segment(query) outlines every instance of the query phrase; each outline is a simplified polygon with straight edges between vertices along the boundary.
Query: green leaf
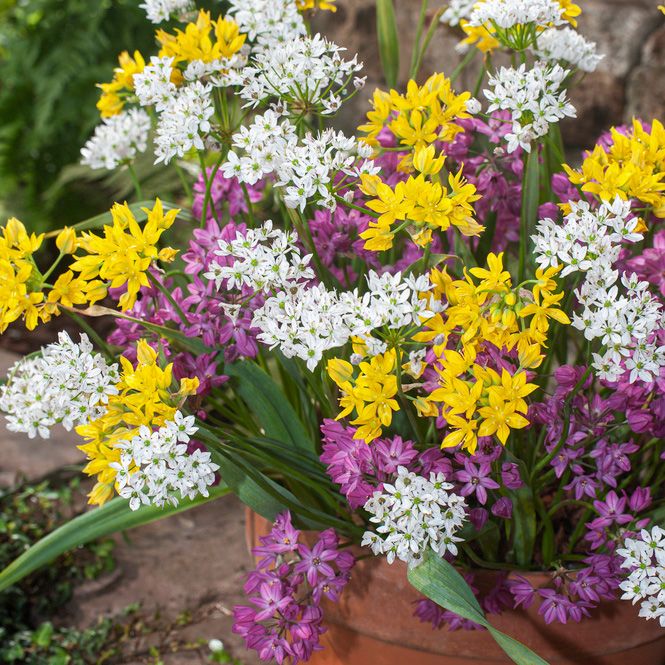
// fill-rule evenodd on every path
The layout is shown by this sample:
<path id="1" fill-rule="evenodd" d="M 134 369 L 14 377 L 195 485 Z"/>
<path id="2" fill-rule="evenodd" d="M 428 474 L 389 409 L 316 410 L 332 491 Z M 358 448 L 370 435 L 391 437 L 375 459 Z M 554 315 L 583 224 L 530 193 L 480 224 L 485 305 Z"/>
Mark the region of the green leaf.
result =
<path id="1" fill-rule="evenodd" d="M 474 594 L 462 576 L 449 562 L 429 550 L 425 556 L 423 563 L 408 572 L 409 582 L 420 592 L 444 608 L 485 627 L 509 657 L 518 665 L 548 665 L 548 663 L 524 645 L 493 627 L 487 620 Z"/>
<path id="2" fill-rule="evenodd" d="M 521 284 L 532 271 L 532 254 L 530 246 L 530 238 L 535 229 L 537 219 L 540 193 L 540 167 L 538 146 L 532 146 L 531 152 L 527 154 L 525 163 L 520 224 L 519 280 Z"/>
<path id="3" fill-rule="evenodd" d="M 399 69 L 399 40 L 393 4 L 392 0 L 376 0 L 377 24 L 377 31 L 379 52 L 385 78 L 389 87 L 394 88 L 397 84 Z"/>
<path id="4" fill-rule="evenodd" d="M 237 379 L 235 389 L 251 411 L 256 417 L 268 437 L 287 443 L 311 456 L 314 454 L 316 443 L 308 434 L 304 426 L 292 406 L 270 376 L 253 361 L 241 361 L 225 367 L 225 373 Z"/>
<path id="5" fill-rule="evenodd" d="M 170 505 L 163 508 L 147 505 L 135 511 L 130 510 L 128 501 L 120 497 L 116 497 L 104 505 L 89 511 L 71 520 L 43 538 L 33 545 L 0 573 L 0 591 L 4 590 L 67 551 L 96 539 L 119 531 L 123 531 L 179 513 L 218 498 L 231 492 L 224 483 L 211 488 L 209 497 L 200 496 L 193 500 L 184 500 L 176 507 Z"/>
<path id="6" fill-rule="evenodd" d="M 530 487 L 526 486 L 514 491 L 513 512 L 512 522 L 513 528 L 513 545 L 517 564 L 523 568 L 531 565 L 536 533 L 536 515 L 534 499 L 532 491 Z"/>

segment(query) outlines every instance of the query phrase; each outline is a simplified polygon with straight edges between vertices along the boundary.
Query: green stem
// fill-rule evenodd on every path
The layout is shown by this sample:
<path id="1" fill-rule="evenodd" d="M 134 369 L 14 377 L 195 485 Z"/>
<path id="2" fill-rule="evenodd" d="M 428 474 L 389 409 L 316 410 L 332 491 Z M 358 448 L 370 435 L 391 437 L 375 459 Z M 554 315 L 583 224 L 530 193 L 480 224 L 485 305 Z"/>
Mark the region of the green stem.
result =
<path id="1" fill-rule="evenodd" d="M 413 45 L 409 77 L 414 80 L 417 75 L 418 52 L 420 48 L 422 33 L 427 11 L 429 0 L 422 0 L 415 39 Z"/>
<path id="2" fill-rule="evenodd" d="M 416 76 L 419 71 L 422 64 L 422 61 L 432 39 L 435 31 L 438 26 L 440 17 L 445 9 L 441 8 L 435 14 L 432 19 L 424 40 L 422 48 L 419 53 L 415 66 L 415 74 L 413 78 Z"/>
<path id="3" fill-rule="evenodd" d="M 138 201 L 142 201 L 143 197 L 141 185 L 135 170 L 132 164 L 128 162 L 127 166 L 128 172 L 133 183 L 136 195 Z"/>
<path id="4" fill-rule="evenodd" d="M 148 271 L 147 273 L 149 279 L 166 298 L 172 306 L 185 326 L 189 326 L 190 322 L 185 314 L 166 287 L 162 283 L 152 272 Z"/>
<path id="5" fill-rule="evenodd" d="M 116 363 L 116 356 L 111 352 L 110 347 L 104 339 L 78 314 L 71 309 L 65 309 L 65 311 L 70 318 L 76 322 L 98 346 L 106 357 L 111 363 Z"/>

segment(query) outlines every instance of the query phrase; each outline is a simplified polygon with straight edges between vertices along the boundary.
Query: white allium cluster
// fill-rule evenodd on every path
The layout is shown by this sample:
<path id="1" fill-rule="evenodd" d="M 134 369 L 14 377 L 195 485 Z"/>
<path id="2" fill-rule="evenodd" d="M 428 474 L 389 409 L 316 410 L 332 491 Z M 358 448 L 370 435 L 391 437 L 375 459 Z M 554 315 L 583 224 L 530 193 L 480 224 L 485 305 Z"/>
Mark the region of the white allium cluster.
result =
<path id="1" fill-rule="evenodd" d="M 214 112 L 214 107 L 211 95 L 212 86 L 196 81 L 180 88 L 166 103 L 158 119 L 155 142 L 156 163 L 162 162 L 168 163 L 175 157 L 181 157 L 191 149 L 204 150 L 204 139 L 210 130 L 210 119 Z"/>
<path id="2" fill-rule="evenodd" d="M 230 0 L 230 6 L 228 14 L 239 26 L 241 32 L 248 34 L 249 41 L 256 42 L 254 49 L 259 50 L 277 49 L 308 33 L 302 16 L 293 0 Z"/>
<path id="3" fill-rule="evenodd" d="M 10 371 L 6 384 L 0 387 L 0 410 L 6 414 L 6 426 L 10 431 L 27 433 L 30 438 L 37 436 L 46 439 L 50 437 L 50 428 L 59 422 L 68 432 L 77 425 L 99 418 L 104 414 L 109 395 L 118 394 L 116 386 L 119 380 L 118 367 L 115 363 L 109 366 L 101 354 L 95 353 L 87 336 L 82 334 L 80 343 L 74 343 L 66 332 L 59 332 L 58 342 L 48 345 L 35 357 L 27 357 L 17 362 Z"/>
<path id="4" fill-rule="evenodd" d="M 564 10 L 557 0 L 483 0 L 485 1 L 476 3 L 469 17 L 469 24 L 476 27 L 488 24 L 494 25 L 501 29 L 509 29 L 517 26 L 531 23 L 537 26 L 545 27 L 562 25 L 566 22 L 562 17 Z"/>
<path id="5" fill-rule="evenodd" d="M 312 200 L 331 209 L 335 208 L 335 201 L 331 190 L 335 174 L 340 172 L 353 177 L 359 177 L 360 173 L 377 173 L 377 168 L 369 158 L 372 150 L 365 143 L 328 129 L 315 136 L 309 133 L 299 142 L 294 125 L 273 110 L 268 110 L 263 115 L 257 116 L 249 127 L 241 127 L 232 139 L 235 150 L 229 151 L 226 162 L 222 166 L 222 172 L 226 178 L 236 178 L 241 182 L 252 184 L 269 174 L 275 174 L 276 186 L 284 190 L 284 202 L 289 207 L 303 210 L 308 201 Z"/>
<path id="6" fill-rule="evenodd" d="M 219 248 L 214 253 L 221 257 L 232 257 L 235 261 L 230 265 L 222 265 L 213 261 L 210 265 L 210 271 L 203 276 L 214 281 L 217 288 L 225 281 L 227 289 L 241 289 L 244 285 L 257 292 L 269 292 L 299 288 L 302 281 L 311 281 L 314 277 L 314 272 L 309 266 L 311 255 L 302 256 L 297 245 L 297 236 L 293 233 L 273 228 L 272 221 L 268 220 L 259 229 L 249 229 L 244 233 L 238 232 L 235 239 L 231 241 L 219 240 Z"/>
<path id="7" fill-rule="evenodd" d="M 269 220 L 262 228 L 239 233 L 233 241 L 220 241 L 216 254 L 224 259 L 225 266 L 213 261 L 204 277 L 214 280 L 217 288 L 236 289 L 248 288 L 268 297 L 253 313 L 252 326 L 260 331 L 257 337 L 263 344 L 279 348 L 285 356 L 302 358 L 311 371 L 317 366 L 326 350 L 343 346 L 353 337 L 364 338 L 370 355 L 385 352 L 385 345 L 369 336 L 373 330 L 384 326 L 393 329 L 416 324 L 434 315 L 442 307 L 428 296 L 432 286 L 427 275 L 403 277 L 400 273 L 379 275 L 371 270 L 367 277 L 368 292 L 360 295 L 355 291 L 338 293 L 320 285 L 312 285 L 315 274 L 310 266 L 311 255 L 302 256 L 294 234 L 275 229 Z"/>
<path id="8" fill-rule="evenodd" d="M 376 532 L 366 531 L 361 545 L 370 547 L 375 555 L 386 554 L 388 563 L 392 564 L 396 558 L 406 562 L 411 569 L 421 563 L 426 550 L 430 548 L 442 557 L 448 552 L 457 556 L 457 542 L 464 540 L 456 535 L 466 518 L 464 498 L 451 492 L 453 485 L 445 481 L 445 475 L 431 473 L 429 479 L 408 471 L 404 466 L 399 466 L 397 478 L 393 484 L 384 483 L 382 491 L 376 491 L 363 508 L 372 515 L 370 522 L 377 524 Z"/>
<path id="9" fill-rule="evenodd" d="M 461 20 L 468 20 L 474 7 L 477 3 L 477 0 L 450 0 L 446 9 L 441 16 L 440 21 L 453 27 L 458 26 Z"/>
<path id="10" fill-rule="evenodd" d="M 151 124 L 149 115 L 141 109 L 130 109 L 105 119 L 95 129 L 93 136 L 89 139 L 81 150 L 81 163 L 94 169 L 114 169 L 119 165 L 133 160 L 137 154 L 146 151 Z"/>
<path id="11" fill-rule="evenodd" d="M 167 106 L 176 93 L 176 86 L 171 81 L 173 58 L 152 56 L 149 63 L 142 72 L 134 74 L 133 81 L 136 95 L 141 106 L 154 106 L 157 112 L 163 111 Z"/>
<path id="12" fill-rule="evenodd" d="M 624 547 L 616 550 L 617 555 L 623 559 L 621 567 L 629 571 L 627 579 L 620 584 L 620 588 L 623 592 L 622 599 L 631 601 L 633 605 L 641 601 L 639 616 L 648 619 L 658 619 L 661 626 L 665 628 L 665 530 L 655 525 L 650 531 L 645 529 L 641 531 L 640 537 L 635 539 L 629 538 L 624 539 Z"/>
<path id="13" fill-rule="evenodd" d="M 604 202 L 594 211 L 586 201 L 570 202 L 571 210 L 561 225 L 549 218 L 540 221 L 534 237 L 536 260 L 541 267 L 562 266 L 561 276 L 577 272 L 584 273 L 583 281 L 575 293 L 582 310 L 573 314 L 572 325 L 582 331 L 588 340 L 600 339 L 604 352 L 593 354 L 593 366 L 600 378 L 609 381 L 619 380 L 628 370 L 630 382 L 640 381 L 651 382 L 657 378 L 661 367 L 665 366 L 665 347 L 657 346 L 654 333 L 665 325 L 665 315 L 658 300 L 649 293 L 647 282 L 639 281 L 635 275 L 620 274 L 612 267 L 619 257 L 623 242 L 639 242 L 643 235 L 635 230 L 639 220 L 631 212 L 631 203 L 617 197 L 613 203 Z"/>
<path id="14" fill-rule="evenodd" d="M 210 460 L 210 453 L 198 450 L 188 453 L 188 444 L 198 428 L 194 424 L 194 416 L 185 417 L 177 410 L 172 421 L 167 421 L 165 425 L 154 431 L 143 425 L 138 434 L 129 441 L 121 442 L 115 445 L 122 450 L 120 461 L 109 464 L 117 471 L 116 484 L 120 496 L 129 500 L 130 510 L 137 510 L 142 504 L 150 504 L 161 507 L 168 503 L 177 506 L 180 500 L 185 498 L 194 499 L 198 494 L 209 496 L 208 487 L 213 484 L 218 466 Z"/>
<path id="15" fill-rule="evenodd" d="M 167 21 L 171 16 L 185 12 L 193 7 L 193 0 L 146 0 L 138 6 L 145 10 L 148 20 L 155 24 Z"/>
<path id="16" fill-rule="evenodd" d="M 237 83 L 243 86 L 239 93 L 246 106 L 254 108 L 267 99 L 276 98 L 286 104 L 288 108 L 295 107 L 295 114 L 301 113 L 303 109 L 316 110 L 323 115 L 333 114 L 338 110 L 347 94 L 347 88 L 354 74 L 362 68 L 362 63 L 357 63 L 357 56 L 348 61 L 341 58 L 341 52 L 345 50 L 318 34 L 313 37 L 304 36 L 286 43 L 277 48 L 263 50 L 255 54 L 249 65 L 237 74 Z M 358 79 L 360 88 L 362 80 Z"/>
<path id="17" fill-rule="evenodd" d="M 576 117 L 576 110 L 568 100 L 566 90 L 561 86 L 569 72 L 558 65 L 539 61 L 529 70 L 523 63 L 519 68 L 502 68 L 488 79 L 489 88 L 483 91 L 489 102 L 488 113 L 498 109 L 511 111 L 512 120 L 511 132 L 506 135 L 508 153 L 513 152 L 520 146 L 529 153 L 532 141 L 547 134 L 551 123 L 556 123 L 566 116 Z"/>
<path id="18" fill-rule="evenodd" d="M 561 29 L 550 28 L 538 35 L 536 53 L 541 59 L 549 61 L 563 61 L 585 72 L 594 72 L 604 55 L 598 54 L 595 42 L 589 42 L 584 37 L 571 27 L 565 27 Z"/>

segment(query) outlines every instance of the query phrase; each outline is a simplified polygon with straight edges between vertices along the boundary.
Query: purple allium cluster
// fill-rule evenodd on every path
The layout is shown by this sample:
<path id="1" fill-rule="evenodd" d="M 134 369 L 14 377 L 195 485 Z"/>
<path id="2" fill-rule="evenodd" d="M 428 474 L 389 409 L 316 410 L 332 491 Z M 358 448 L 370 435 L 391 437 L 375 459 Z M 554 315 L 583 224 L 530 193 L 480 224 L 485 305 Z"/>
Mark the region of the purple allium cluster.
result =
<path id="1" fill-rule="evenodd" d="M 340 550 L 338 536 L 332 528 L 318 533 L 318 540 L 311 546 L 304 542 L 301 532 L 293 527 L 290 513 L 287 511 L 277 516 L 270 534 L 259 538 L 261 545 L 251 550 L 258 561 L 256 569 L 249 573 L 244 589 L 251 605 L 235 607 L 233 631 L 244 638 L 248 648 L 256 650 L 261 660 L 282 663 L 288 660 L 293 664 L 309 660 L 313 652 L 321 648 L 319 644 L 320 635 L 325 631 L 321 602 L 324 597 L 335 602 L 349 580 L 354 558 L 348 550 Z"/>

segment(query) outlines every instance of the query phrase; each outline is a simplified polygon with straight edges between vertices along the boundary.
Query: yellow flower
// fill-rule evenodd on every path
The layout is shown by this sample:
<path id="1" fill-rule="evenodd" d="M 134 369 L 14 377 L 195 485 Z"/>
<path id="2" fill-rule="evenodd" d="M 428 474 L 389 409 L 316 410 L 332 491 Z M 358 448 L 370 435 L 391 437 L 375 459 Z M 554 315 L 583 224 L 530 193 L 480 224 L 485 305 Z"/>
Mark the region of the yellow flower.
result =
<path id="1" fill-rule="evenodd" d="M 469 272 L 475 277 L 482 280 L 476 288 L 476 292 L 484 299 L 491 293 L 496 292 L 502 292 L 508 290 L 511 286 L 511 277 L 509 272 L 503 269 L 503 251 L 498 256 L 492 253 L 488 254 L 487 261 L 488 268 L 471 268 Z"/>
<path id="2" fill-rule="evenodd" d="M 562 7 L 563 11 L 561 15 L 561 18 L 569 22 L 573 27 L 577 27 L 577 23 L 576 18 L 580 15 L 582 11 L 580 7 L 571 0 L 558 0 L 559 5 Z"/>
<path id="3" fill-rule="evenodd" d="M 56 246 L 62 254 L 71 254 L 75 252 L 77 247 L 76 231 L 72 228 L 66 227 L 59 232 L 56 238 Z"/>
<path id="4" fill-rule="evenodd" d="M 220 17 L 216 21 L 211 21 L 210 12 L 200 10 L 196 22 L 187 24 L 184 31 L 177 29 L 174 36 L 160 29 L 155 35 L 160 46 L 159 57 L 174 57 L 174 63 L 187 62 L 198 60 L 208 63 L 223 58 L 230 58 L 240 50 L 246 40 L 246 35 L 240 32 L 237 24 L 233 20 Z M 214 40 L 211 34 L 214 30 Z"/>
<path id="5" fill-rule="evenodd" d="M 460 22 L 460 26 L 467 37 L 458 43 L 461 46 L 474 46 L 483 53 L 490 53 L 499 47 L 501 43 L 494 37 L 494 28 L 491 26 L 471 26 L 467 20 L 463 19 Z"/>
<path id="6" fill-rule="evenodd" d="M 103 118 L 110 117 L 121 112 L 124 106 L 124 101 L 121 95 L 124 92 L 131 92 L 134 88 L 133 78 L 136 73 L 141 73 L 145 67 L 145 61 L 139 51 L 134 51 L 134 57 L 132 58 L 127 51 L 123 51 L 118 57 L 119 67 L 115 68 L 113 80 L 109 83 L 102 83 L 97 85 L 102 91 L 102 95 L 97 103 L 97 107 Z"/>
<path id="7" fill-rule="evenodd" d="M 394 190 L 382 182 L 376 185 L 376 194 L 377 198 L 372 200 L 367 203 L 368 208 L 380 214 L 377 224 L 384 225 L 389 225 L 398 220 L 404 220 L 406 213 L 404 202 L 404 183 L 401 182 L 397 184 Z"/>
<path id="8" fill-rule="evenodd" d="M 430 146 L 418 148 L 413 155 L 413 165 L 422 175 L 433 175 L 439 173 L 444 164 L 445 156 L 442 154 L 435 158 L 435 149 L 434 145 L 428 145 Z"/>
<path id="9" fill-rule="evenodd" d="M 66 307 L 74 307 L 74 305 L 81 305 L 89 302 L 88 293 L 88 289 L 96 287 L 95 282 L 87 282 L 81 279 L 74 279 L 74 273 L 70 270 L 59 276 L 48 296 L 48 302 L 60 304 Z"/>
<path id="10" fill-rule="evenodd" d="M 115 445 L 136 435 L 143 424 L 151 429 L 163 426 L 166 421 L 171 420 L 185 397 L 195 392 L 198 385 L 198 379 L 182 379 L 179 386 L 174 382 L 171 363 L 164 368 L 158 367 L 156 351 L 141 339 L 137 346 L 137 363 L 135 368 L 125 356 L 120 357 L 122 370 L 117 386 L 118 394 L 109 396 L 106 411 L 100 418 L 77 427 L 76 431 L 87 442 L 77 447 L 87 455 L 88 463 L 84 469 L 85 474 L 97 476 L 97 483 L 89 495 L 90 503 L 101 505 L 113 495 L 117 471 L 112 465 L 120 460 L 121 450 Z"/>
<path id="11" fill-rule="evenodd" d="M 309 10 L 319 9 L 325 11 L 337 12 L 337 8 L 334 4 L 337 0 L 295 0 L 299 11 L 303 12 Z"/>
<path id="12" fill-rule="evenodd" d="M 491 392 L 489 395 L 489 405 L 479 408 L 479 414 L 482 420 L 478 430 L 478 436 L 490 436 L 496 434 L 500 442 L 505 445 L 511 429 L 520 429 L 525 427 L 530 423 L 525 417 L 516 411 L 515 405 L 511 402 L 504 400 L 499 392 Z"/>
<path id="13" fill-rule="evenodd" d="M 168 249 L 158 252 L 157 244 L 163 232 L 171 226 L 179 210 L 171 210 L 164 214 L 161 202 L 158 198 L 152 210 L 142 209 L 149 216 L 142 229 L 127 205 L 115 204 L 111 210 L 112 226 L 104 226 L 104 237 L 89 232 L 84 233 L 80 241 L 80 248 L 88 254 L 77 258 L 70 267 L 73 271 L 79 272 L 82 280 L 88 281 L 97 278 L 110 283 L 111 288 L 126 286 L 126 291 L 121 297 L 119 303 L 122 310 L 130 309 L 134 304 L 141 286 L 149 286 L 147 271 L 160 254 L 170 258 L 175 250 Z"/>
<path id="14" fill-rule="evenodd" d="M 563 297 L 563 293 L 551 294 L 539 295 L 534 297 L 534 302 L 527 305 L 518 313 L 521 318 L 532 316 L 530 323 L 530 329 L 541 332 L 546 332 L 549 327 L 548 319 L 551 318 L 565 325 L 570 324 L 570 320 L 566 313 L 558 307 L 558 303 Z"/>

